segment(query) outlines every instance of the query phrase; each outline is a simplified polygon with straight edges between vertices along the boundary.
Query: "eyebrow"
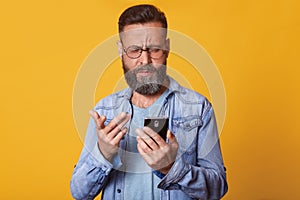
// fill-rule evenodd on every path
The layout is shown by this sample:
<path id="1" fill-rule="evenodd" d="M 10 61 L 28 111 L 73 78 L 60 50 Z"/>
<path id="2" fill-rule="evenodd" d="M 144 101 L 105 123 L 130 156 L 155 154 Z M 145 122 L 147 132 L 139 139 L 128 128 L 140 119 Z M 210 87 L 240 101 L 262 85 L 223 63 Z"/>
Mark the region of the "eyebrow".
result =
<path id="1" fill-rule="evenodd" d="M 150 48 L 157 47 L 155 48 L 160 48 L 164 45 L 151 44 L 149 45 L 147 45 L 146 48 Z M 127 46 L 127 48 L 130 47 L 134 47 L 143 48 L 143 46 L 137 45 L 131 45 Z"/>
<path id="2" fill-rule="evenodd" d="M 131 45 L 125 46 L 122 40 L 120 40 L 120 41 L 123 46 L 123 48 L 134 47 L 143 48 L 143 46 L 137 44 L 133 44 Z M 145 47 L 147 48 L 151 48 L 155 47 L 157 48 L 161 48 L 165 45 L 161 44 L 163 45 L 159 44 L 150 44 Z"/>
<path id="3" fill-rule="evenodd" d="M 159 45 L 151 44 L 147 46 L 148 48 L 155 47 L 161 48 L 163 45 Z"/>

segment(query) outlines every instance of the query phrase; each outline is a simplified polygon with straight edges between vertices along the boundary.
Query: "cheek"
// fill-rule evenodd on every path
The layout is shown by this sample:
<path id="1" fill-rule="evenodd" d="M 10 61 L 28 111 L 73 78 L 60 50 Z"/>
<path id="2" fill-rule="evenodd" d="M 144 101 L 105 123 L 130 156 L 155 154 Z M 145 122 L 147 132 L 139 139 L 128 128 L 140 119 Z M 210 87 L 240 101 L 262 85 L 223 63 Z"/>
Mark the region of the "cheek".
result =
<path id="1" fill-rule="evenodd" d="M 166 65 L 166 59 L 164 56 L 163 58 L 158 60 L 154 60 L 152 63 L 155 68 L 158 68 L 162 66 L 160 65 Z"/>
<path id="2" fill-rule="evenodd" d="M 160 59 L 155 59 L 157 60 L 153 59 L 152 62 L 154 65 L 156 64 L 158 65 L 162 65 L 166 64 L 168 56 L 168 55 L 167 51 Z"/>
<path id="3" fill-rule="evenodd" d="M 126 56 L 123 56 L 122 58 L 123 64 L 125 64 L 128 69 L 133 69 L 139 65 L 138 59 L 131 59 Z"/>

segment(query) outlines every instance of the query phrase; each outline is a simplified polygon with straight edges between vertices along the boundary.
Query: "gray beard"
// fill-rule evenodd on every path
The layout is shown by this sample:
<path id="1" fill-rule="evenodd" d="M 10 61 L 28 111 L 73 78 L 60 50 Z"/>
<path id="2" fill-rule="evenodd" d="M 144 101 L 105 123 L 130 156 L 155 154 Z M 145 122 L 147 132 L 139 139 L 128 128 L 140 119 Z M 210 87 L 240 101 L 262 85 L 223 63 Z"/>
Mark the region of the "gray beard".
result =
<path id="1" fill-rule="evenodd" d="M 167 79 L 166 71 L 166 67 L 165 63 L 158 68 L 153 67 L 153 65 L 151 64 L 140 66 L 132 70 L 129 70 L 127 66 L 125 65 L 123 61 L 122 60 L 123 69 L 125 78 L 128 85 L 131 89 L 143 95 L 152 95 L 156 94 L 162 89 L 164 81 Z M 150 77 L 140 77 L 138 81 L 138 79 L 136 75 L 139 70 L 147 70 L 152 71 L 154 72 L 152 76 Z"/>

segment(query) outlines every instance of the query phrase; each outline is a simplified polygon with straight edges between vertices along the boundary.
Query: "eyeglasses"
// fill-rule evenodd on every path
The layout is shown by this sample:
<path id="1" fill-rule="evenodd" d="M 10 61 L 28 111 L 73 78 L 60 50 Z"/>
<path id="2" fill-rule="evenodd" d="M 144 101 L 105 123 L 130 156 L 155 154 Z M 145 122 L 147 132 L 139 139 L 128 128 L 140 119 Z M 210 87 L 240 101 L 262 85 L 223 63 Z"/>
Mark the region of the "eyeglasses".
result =
<path id="1" fill-rule="evenodd" d="M 124 51 L 128 57 L 132 59 L 136 59 L 140 57 L 143 51 L 146 51 L 152 59 L 158 59 L 162 57 L 165 52 L 166 51 L 158 47 L 151 47 L 143 48 L 139 46 L 133 45 L 126 48 L 124 48 Z"/>

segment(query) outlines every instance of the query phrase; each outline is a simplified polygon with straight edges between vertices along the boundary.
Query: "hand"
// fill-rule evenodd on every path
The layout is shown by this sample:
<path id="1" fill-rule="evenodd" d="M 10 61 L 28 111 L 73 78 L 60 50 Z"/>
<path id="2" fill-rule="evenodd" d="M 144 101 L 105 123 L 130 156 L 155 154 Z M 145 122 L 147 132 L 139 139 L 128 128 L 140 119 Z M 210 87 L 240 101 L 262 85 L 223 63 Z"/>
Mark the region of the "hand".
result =
<path id="1" fill-rule="evenodd" d="M 138 141 L 137 147 L 139 152 L 145 161 L 151 168 L 159 171 L 164 174 L 167 174 L 175 161 L 178 149 L 178 143 L 176 138 L 169 129 L 167 133 L 167 137 L 170 143 L 166 143 L 160 135 L 152 130 L 152 129 L 148 127 L 144 127 L 143 129 L 136 129 L 137 137 L 137 143 Z"/>
<path id="2" fill-rule="evenodd" d="M 103 125 L 106 120 L 106 116 L 101 116 L 96 112 L 92 110 L 89 112 L 91 116 L 95 121 L 98 138 L 98 146 L 101 152 L 106 159 L 111 162 L 113 157 L 118 152 L 119 144 L 121 140 L 126 133 L 128 128 L 124 127 L 123 126 L 127 123 L 130 118 L 130 115 L 123 112 L 118 115 L 112 120 L 111 120 L 107 126 Z"/>

